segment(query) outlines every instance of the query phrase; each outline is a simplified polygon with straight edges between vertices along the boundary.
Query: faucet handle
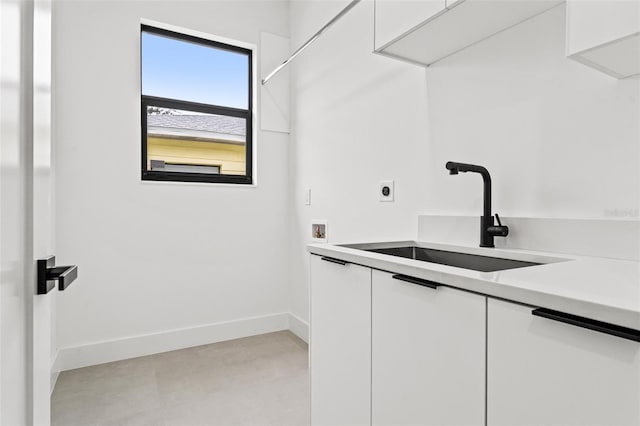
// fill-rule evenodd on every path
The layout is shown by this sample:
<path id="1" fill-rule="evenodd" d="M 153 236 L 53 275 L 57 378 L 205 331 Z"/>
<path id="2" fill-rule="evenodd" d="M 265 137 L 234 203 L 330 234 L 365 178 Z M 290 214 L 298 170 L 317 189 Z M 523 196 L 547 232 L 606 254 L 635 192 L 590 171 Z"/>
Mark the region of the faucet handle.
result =
<path id="1" fill-rule="evenodd" d="M 503 226 L 501 222 L 498 214 L 496 212 L 495 217 L 498 223 L 498 226 L 489 226 L 487 230 L 488 233 L 493 236 L 505 237 L 509 234 L 509 230 L 508 226 Z"/>

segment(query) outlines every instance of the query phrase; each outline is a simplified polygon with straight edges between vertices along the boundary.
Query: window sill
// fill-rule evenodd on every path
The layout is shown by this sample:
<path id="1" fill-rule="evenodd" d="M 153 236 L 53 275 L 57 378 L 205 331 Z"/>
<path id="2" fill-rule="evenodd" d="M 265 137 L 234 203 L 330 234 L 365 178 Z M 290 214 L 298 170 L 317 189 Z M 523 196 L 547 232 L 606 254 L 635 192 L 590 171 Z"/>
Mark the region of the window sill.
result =
<path id="1" fill-rule="evenodd" d="M 251 184 L 220 183 L 210 182 L 205 182 L 189 181 L 185 182 L 181 181 L 157 180 L 140 180 L 140 183 L 144 185 L 169 185 L 190 186 L 213 187 L 241 188 L 257 188 L 258 184 L 255 182 Z"/>
<path id="2" fill-rule="evenodd" d="M 198 173 L 183 173 L 169 172 L 147 171 L 143 171 L 141 175 L 141 181 L 148 181 L 171 182 L 185 182 L 189 183 L 194 182 L 198 183 L 219 184 L 227 184 L 241 186 L 250 185 L 254 184 L 251 176 L 235 175 L 202 174 Z"/>

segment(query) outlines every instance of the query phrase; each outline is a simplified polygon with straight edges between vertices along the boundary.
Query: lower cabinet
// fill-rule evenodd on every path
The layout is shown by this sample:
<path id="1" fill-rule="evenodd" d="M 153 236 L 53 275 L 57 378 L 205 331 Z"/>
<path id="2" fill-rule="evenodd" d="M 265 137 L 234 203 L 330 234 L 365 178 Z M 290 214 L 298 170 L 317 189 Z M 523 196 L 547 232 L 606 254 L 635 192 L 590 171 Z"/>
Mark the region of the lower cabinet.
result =
<path id="1" fill-rule="evenodd" d="M 312 254 L 311 261 L 310 351 L 311 417 L 311 425 L 371 425 L 371 269 L 352 264 L 342 264 L 333 259 L 324 259 Z"/>
<path id="2" fill-rule="evenodd" d="M 531 315 L 533 308 L 489 298 L 488 314 L 487 425 L 506 425 L 640 425 L 640 343 L 634 341 Z"/>
<path id="3" fill-rule="evenodd" d="M 311 255 L 310 363 L 311 385 L 311 422 L 312 426 L 391 425 L 478 425 L 501 426 L 640 425 L 640 342 L 608 334 L 613 329 L 604 327 L 605 333 L 583 328 L 553 319 L 532 315 L 533 308 L 455 289 L 435 283 L 372 269 L 334 259 Z"/>
<path id="4" fill-rule="evenodd" d="M 394 278 L 394 274 L 373 270 L 372 278 L 372 425 L 485 425 L 485 367 L 486 297 L 441 286 L 431 288 L 420 284 L 432 285 L 418 280 L 413 283 Z"/>

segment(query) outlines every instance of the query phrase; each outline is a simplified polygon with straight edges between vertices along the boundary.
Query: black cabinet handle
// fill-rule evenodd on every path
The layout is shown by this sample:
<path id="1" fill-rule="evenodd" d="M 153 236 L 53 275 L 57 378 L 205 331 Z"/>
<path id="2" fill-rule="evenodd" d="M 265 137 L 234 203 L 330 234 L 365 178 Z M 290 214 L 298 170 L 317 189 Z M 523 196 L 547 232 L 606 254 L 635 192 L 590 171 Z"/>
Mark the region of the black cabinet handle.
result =
<path id="1" fill-rule="evenodd" d="M 431 281 L 417 278 L 405 275 L 400 274 L 392 275 L 392 278 L 403 281 L 434 289 L 436 289 L 442 284 L 435 282 Z"/>
<path id="2" fill-rule="evenodd" d="M 537 308 L 532 311 L 532 315 L 541 317 L 580 327 L 607 334 L 626 339 L 638 342 L 640 342 L 640 330 L 625 327 L 578 316 L 543 308 Z"/>
<path id="3" fill-rule="evenodd" d="M 333 258 L 324 256 L 320 258 L 322 259 L 322 260 L 333 263 L 343 265 L 343 266 L 349 264 L 349 262 L 338 259 Z"/>
<path id="4" fill-rule="evenodd" d="M 55 266 L 55 256 L 49 256 L 48 258 L 37 260 L 37 294 L 47 294 L 55 285 L 55 281 L 58 281 L 58 289 L 61 291 L 65 290 L 78 276 L 78 270 L 77 266 Z"/>

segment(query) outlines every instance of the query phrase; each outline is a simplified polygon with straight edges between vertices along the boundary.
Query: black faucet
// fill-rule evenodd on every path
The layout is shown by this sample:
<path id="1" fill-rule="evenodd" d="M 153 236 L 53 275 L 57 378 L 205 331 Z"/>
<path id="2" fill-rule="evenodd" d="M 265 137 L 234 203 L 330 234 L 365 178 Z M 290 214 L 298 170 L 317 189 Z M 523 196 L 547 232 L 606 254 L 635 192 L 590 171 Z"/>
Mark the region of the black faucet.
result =
<path id="1" fill-rule="evenodd" d="M 491 178 L 487 169 L 481 166 L 470 164 L 454 162 L 448 161 L 445 168 L 449 170 L 450 175 L 456 175 L 460 172 L 473 172 L 481 174 L 484 182 L 484 195 L 483 212 L 480 223 L 480 247 L 494 247 L 494 236 L 506 237 L 509 231 L 508 227 L 502 225 L 498 214 L 494 214 L 498 222 L 498 226 L 494 226 L 494 220 L 491 210 Z"/>

